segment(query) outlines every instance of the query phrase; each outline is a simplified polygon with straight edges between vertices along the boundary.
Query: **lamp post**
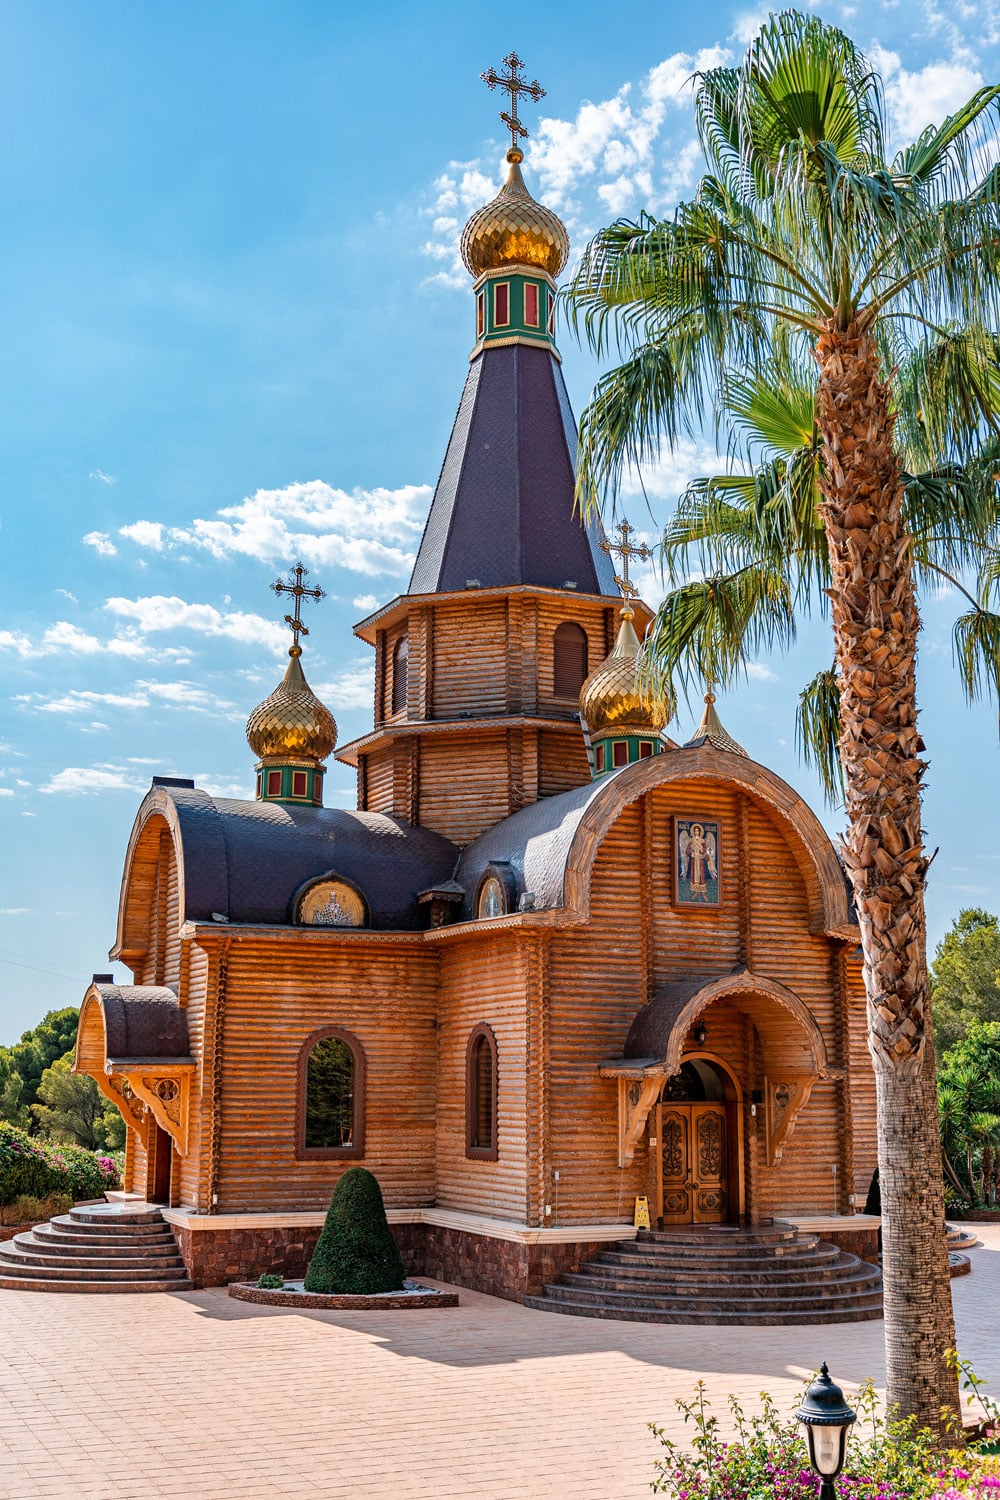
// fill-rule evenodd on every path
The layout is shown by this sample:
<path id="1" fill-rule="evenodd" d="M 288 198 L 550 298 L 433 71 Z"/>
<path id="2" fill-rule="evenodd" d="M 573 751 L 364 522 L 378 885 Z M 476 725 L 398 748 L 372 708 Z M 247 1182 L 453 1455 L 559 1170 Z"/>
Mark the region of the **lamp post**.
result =
<path id="1" fill-rule="evenodd" d="M 825 1361 L 817 1377 L 808 1388 L 796 1416 L 804 1431 L 811 1467 L 822 1478 L 818 1500 L 836 1500 L 834 1480 L 844 1466 L 848 1433 L 857 1413 L 845 1403 L 842 1391 L 830 1378 Z"/>

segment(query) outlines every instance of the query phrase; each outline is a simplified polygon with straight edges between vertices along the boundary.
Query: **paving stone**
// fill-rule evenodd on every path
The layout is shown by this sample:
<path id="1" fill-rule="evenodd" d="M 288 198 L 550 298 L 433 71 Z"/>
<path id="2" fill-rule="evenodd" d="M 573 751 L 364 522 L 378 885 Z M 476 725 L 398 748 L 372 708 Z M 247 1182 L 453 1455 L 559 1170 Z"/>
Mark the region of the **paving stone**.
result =
<path id="1" fill-rule="evenodd" d="M 804 1378 L 824 1359 L 849 1391 L 868 1376 L 882 1381 L 882 1322 L 818 1327 L 723 1328 L 625 1323 L 550 1314 L 463 1290 L 458 1309 L 402 1313 L 295 1313 L 234 1302 L 221 1290 L 102 1297 L 5 1291 L 0 1294 L 0 1494 L 7 1500 L 179 1497 L 183 1500 L 279 1500 L 311 1493 L 361 1500 L 645 1500 L 658 1447 L 645 1425 L 652 1419 L 680 1439 L 690 1436 L 673 1404 L 703 1378 L 720 1409 L 732 1391 L 753 1410 L 765 1388 L 787 1409 L 794 1407 Z M 1000 1343 L 993 1332 L 1000 1285 L 1000 1226 L 983 1225 L 971 1275 L 953 1284 L 960 1349 L 995 1390 L 1000 1390 Z"/>

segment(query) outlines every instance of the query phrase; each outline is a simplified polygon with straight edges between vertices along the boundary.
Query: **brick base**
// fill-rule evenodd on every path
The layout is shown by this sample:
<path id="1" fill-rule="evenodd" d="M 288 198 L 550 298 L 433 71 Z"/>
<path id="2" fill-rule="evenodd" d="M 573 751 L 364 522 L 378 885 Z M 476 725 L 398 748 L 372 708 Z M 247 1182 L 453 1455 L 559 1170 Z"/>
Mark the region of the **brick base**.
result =
<path id="1" fill-rule="evenodd" d="M 868 1227 L 854 1229 L 846 1228 L 833 1231 L 825 1229 L 819 1234 L 823 1241 L 836 1245 L 842 1251 L 856 1255 L 863 1260 L 878 1265 L 878 1227 Z"/>
<path id="2" fill-rule="evenodd" d="M 545 1283 L 553 1281 L 564 1271 L 572 1271 L 607 1244 L 587 1241 L 558 1244 L 526 1244 L 425 1224 L 404 1224 L 391 1226 L 409 1276 L 426 1276 L 515 1301 L 540 1293 Z M 320 1227 L 283 1227 L 213 1230 L 172 1226 L 189 1275 L 196 1288 L 225 1285 L 235 1281 L 255 1281 L 263 1272 L 295 1280 L 303 1277 L 319 1237 Z"/>

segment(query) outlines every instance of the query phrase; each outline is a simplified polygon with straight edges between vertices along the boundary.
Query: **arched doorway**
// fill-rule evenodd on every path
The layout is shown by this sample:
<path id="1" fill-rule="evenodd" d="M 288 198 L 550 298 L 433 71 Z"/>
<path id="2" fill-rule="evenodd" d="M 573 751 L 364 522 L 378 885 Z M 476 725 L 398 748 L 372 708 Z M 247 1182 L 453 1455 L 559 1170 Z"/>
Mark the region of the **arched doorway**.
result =
<path id="1" fill-rule="evenodd" d="M 659 1216 L 664 1226 L 724 1223 L 740 1215 L 738 1119 L 735 1084 L 725 1069 L 706 1057 L 686 1058 L 677 1074 L 665 1080 L 657 1111 L 657 1138 L 660 1144 Z"/>

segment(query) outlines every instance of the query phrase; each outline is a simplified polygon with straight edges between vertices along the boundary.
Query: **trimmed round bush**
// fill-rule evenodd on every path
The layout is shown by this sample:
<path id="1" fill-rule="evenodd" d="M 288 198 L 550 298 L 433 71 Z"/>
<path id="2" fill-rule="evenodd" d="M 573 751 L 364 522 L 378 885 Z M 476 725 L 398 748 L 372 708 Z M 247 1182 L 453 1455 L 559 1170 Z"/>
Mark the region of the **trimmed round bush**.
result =
<path id="1" fill-rule="evenodd" d="M 370 1171 L 359 1166 L 346 1171 L 337 1184 L 324 1226 L 306 1274 L 304 1285 L 307 1292 L 367 1295 L 403 1289 L 405 1270 L 398 1248 L 390 1230 L 378 1181 Z"/>

